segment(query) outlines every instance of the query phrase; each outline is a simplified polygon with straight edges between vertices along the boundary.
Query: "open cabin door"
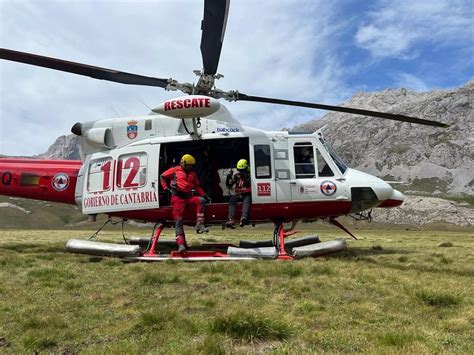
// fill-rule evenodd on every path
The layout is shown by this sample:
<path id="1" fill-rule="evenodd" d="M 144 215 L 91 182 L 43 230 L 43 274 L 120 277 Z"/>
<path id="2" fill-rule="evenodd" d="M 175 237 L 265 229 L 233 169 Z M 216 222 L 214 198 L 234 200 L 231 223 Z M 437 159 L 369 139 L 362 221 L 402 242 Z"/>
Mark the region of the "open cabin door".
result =
<path id="1" fill-rule="evenodd" d="M 83 213 L 92 214 L 147 209 L 159 207 L 158 196 L 158 161 L 160 145 L 145 145 L 122 148 L 114 150 L 107 153 L 94 153 L 86 167 L 82 204 Z"/>

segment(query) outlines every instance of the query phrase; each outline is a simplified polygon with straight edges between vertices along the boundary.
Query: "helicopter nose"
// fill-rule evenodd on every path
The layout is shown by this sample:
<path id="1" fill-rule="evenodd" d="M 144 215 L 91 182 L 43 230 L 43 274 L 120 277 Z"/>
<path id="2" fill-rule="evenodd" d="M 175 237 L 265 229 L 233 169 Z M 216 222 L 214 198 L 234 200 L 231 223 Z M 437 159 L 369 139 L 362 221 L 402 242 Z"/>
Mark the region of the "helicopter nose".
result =
<path id="1" fill-rule="evenodd" d="M 354 169 L 350 169 L 346 176 L 347 180 L 351 182 L 351 187 L 352 205 L 351 212 L 358 212 L 379 206 L 384 203 L 389 204 L 392 202 L 384 202 L 390 200 L 393 195 L 394 202 L 392 203 L 400 205 L 404 198 L 399 196 L 402 195 L 397 191 L 394 196 L 394 189 L 386 182 L 381 179 L 374 176 Z"/>
<path id="2" fill-rule="evenodd" d="M 400 191 L 393 189 L 393 192 L 390 198 L 385 200 L 379 205 L 377 207 L 387 208 L 396 207 L 400 206 L 404 201 L 405 197 Z"/>

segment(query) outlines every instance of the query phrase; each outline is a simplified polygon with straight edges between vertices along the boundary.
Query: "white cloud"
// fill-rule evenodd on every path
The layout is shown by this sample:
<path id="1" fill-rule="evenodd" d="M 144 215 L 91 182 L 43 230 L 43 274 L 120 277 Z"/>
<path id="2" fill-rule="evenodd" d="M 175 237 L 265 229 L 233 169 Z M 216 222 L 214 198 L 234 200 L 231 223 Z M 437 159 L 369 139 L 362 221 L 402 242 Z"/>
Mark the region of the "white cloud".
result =
<path id="1" fill-rule="evenodd" d="M 473 14 L 473 0 L 438 0 L 424 1 L 402 0 L 393 1 L 382 0 L 374 11 L 369 14 L 367 22 L 360 26 L 355 36 L 355 40 L 357 45 L 368 50 L 376 57 L 395 57 L 410 59 L 418 56 L 414 46 L 422 41 L 432 46 L 440 46 L 448 44 L 461 44 L 467 41 L 472 44 L 474 19 Z"/>
<path id="2" fill-rule="evenodd" d="M 1 0 L 0 5 L 0 46 L 144 75 L 168 78 L 172 77 L 180 81 L 195 81 L 192 70 L 201 68 L 200 39 L 200 26 L 203 10 L 203 1 L 92 1 L 66 2 L 58 0 L 42 1 L 27 1 Z M 217 83 L 221 89 L 236 89 L 247 94 L 336 104 L 349 96 L 344 84 L 343 71 L 336 57 L 338 32 L 343 24 L 337 21 L 337 5 L 322 1 L 248 1 L 231 1 L 229 20 L 218 71 L 226 76 Z M 0 60 L 0 88 L 1 92 L 0 113 L 0 153 L 29 155 L 44 152 L 57 136 L 68 133 L 73 123 L 117 116 L 115 110 L 121 115 L 145 114 L 149 111 L 139 100 L 156 107 L 162 100 L 178 95 L 154 88 L 121 85 Z M 241 102 L 226 104 L 243 124 L 268 129 L 278 129 L 306 121 L 321 114 L 315 111 Z"/>
<path id="3" fill-rule="evenodd" d="M 407 57 L 407 53 L 413 40 L 416 39 L 415 33 L 406 33 L 402 31 L 396 26 L 381 28 L 371 24 L 359 28 L 356 37 L 356 41 L 360 46 L 370 50 L 374 56 L 383 57 L 397 56 L 400 57 Z"/>

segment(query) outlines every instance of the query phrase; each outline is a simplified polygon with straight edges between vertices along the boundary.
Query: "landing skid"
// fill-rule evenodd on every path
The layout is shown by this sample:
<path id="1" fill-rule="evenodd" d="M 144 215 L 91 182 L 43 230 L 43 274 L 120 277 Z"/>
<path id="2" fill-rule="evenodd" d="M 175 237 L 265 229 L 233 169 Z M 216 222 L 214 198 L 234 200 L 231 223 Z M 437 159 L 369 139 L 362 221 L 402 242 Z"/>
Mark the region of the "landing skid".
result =
<path id="1" fill-rule="evenodd" d="M 88 240 L 70 239 L 66 245 L 66 249 L 70 252 L 90 255 L 118 257 L 130 261 L 145 261 L 154 262 L 172 260 L 189 262 L 202 261 L 239 261 L 265 259 L 291 260 L 304 257 L 316 257 L 341 251 L 346 249 L 346 240 L 339 239 L 321 243 L 318 236 L 310 236 L 289 240 L 285 239 L 298 231 L 285 231 L 282 223 L 275 222 L 275 227 L 272 240 L 264 241 L 240 241 L 238 246 L 225 243 L 209 243 L 201 245 L 197 251 L 196 248 L 181 253 L 169 250 L 177 247 L 172 240 L 159 240 L 161 234 L 165 227 L 164 223 L 160 224 L 155 228 L 152 239 L 138 238 L 137 244 L 132 243 L 132 238 L 128 240 L 129 244 L 112 244 Z"/>

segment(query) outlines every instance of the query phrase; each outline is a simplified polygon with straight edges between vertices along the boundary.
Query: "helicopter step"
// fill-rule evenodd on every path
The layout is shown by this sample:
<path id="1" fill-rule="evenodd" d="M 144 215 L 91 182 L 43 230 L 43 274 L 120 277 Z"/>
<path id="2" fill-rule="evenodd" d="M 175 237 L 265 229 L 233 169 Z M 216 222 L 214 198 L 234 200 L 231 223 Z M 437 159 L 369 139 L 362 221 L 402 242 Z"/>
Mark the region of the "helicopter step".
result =
<path id="1" fill-rule="evenodd" d="M 254 257 L 232 256 L 231 255 L 213 251 L 188 251 L 183 253 L 173 252 L 167 255 L 145 255 L 137 257 L 129 257 L 125 258 L 126 260 L 135 261 L 157 262 L 161 261 L 172 260 L 187 262 L 208 261 L 235 261 L 258 260 Z"/>

